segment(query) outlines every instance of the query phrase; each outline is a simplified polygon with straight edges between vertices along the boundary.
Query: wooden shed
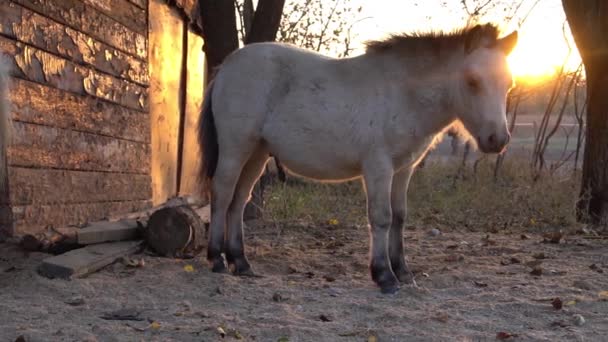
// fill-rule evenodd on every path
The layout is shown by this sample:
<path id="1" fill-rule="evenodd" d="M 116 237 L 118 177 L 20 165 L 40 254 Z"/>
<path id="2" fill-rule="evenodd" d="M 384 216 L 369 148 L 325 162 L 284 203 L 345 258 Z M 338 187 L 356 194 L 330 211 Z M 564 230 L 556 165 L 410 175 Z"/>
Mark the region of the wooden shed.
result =
<path id="1" fill-rule="evenodd" d="M 170 1 L 160 0 L 2 0 L 0 4 L 0 52 L 6 55 L 12 65 L 10 93 L 14 134 L 7 152 L 8 178 L 0 200 L 0 237 L 39 232 L 48 227 L 78 225 L 116 215 L 145 209 L 176 195 L 197 194 L 195 176 L 198 160 L 195 130 L 204 84 L 204 57 L 199 27 L 192 19 L 195 0 Z"/>

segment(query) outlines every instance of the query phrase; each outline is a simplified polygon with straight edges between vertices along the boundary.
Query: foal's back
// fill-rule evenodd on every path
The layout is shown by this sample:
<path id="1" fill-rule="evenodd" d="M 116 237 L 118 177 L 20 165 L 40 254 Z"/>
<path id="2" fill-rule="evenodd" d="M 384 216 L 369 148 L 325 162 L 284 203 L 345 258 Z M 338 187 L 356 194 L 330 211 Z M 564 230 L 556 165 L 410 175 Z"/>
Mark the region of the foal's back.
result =
<path id="1" fill-rule="evenodd" d="M 362 83 L 369 82 L 369 72 L 360 58 L 335 59 L 285 44 L 273 43 L 262 43 L 251 45 L 239 50 L 227 58 L 216 78 L 213 93 L 213 111 L 223 119 L 216 120 L 220 145 L 233 144 L 254 144 L 261 139 L 271 154 L 275 155 L 293 172 L 311 178 L 327 180 L 339 180 L 357 177 L 360 173 L 360 161 L 363 149 L 369 147 L 375 136 L 381 136 L 382 122 L 374 96 L 381 93 L 377 88 L 366 86 Z M 236 131 L 243 135 L 235 140 Z"/>

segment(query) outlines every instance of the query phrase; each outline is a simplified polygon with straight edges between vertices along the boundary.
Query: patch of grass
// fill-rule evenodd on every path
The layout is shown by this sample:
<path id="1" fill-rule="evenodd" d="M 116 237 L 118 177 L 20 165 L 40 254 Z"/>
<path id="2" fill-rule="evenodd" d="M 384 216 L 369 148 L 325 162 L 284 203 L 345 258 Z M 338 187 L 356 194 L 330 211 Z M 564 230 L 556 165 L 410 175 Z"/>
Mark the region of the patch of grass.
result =
<path id="1" fill-rule="evenodd" d="M 416 171 L 412 179 L 408 195 L 408 225 L 491 231 L 497 231 L 512 228 L 526 228 L 539 229 L 576 226 L 575 203 L 579 193 L 580 175 L 571 173 L 564 175 L 546 175 L 533 183 L 528 161 L 506 159 L 496 181 L 493 176 L 494 158 L 489 158 L 479 163 L 476 174 L 470 167 L 456 179 L 458 165 L 451 163 L 428 161 L 425 167 Z M 326 224 L 336 218 L 341 224 L 366 225 L 366 201 L 360 181 L 338 184 L 323 184 L 305 181 L 298 181 L 291 184 L 275 183 L 268 188 L 266 195 L 266 218 L 279 222 L 299 220 L 315 224 Z"/>

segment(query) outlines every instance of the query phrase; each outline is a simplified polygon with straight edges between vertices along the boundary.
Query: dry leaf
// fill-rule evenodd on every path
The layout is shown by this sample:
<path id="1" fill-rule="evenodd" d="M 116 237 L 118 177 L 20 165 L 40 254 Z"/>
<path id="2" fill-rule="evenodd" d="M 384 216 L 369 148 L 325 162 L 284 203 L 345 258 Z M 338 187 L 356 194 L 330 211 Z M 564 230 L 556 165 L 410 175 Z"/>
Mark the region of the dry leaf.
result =
<path id="1" fill-rule="evenodd" d="M 558 297 L 557 297 L 552 300 L 552 306 L 557 310 L 558 310 L 562 309 L 563 305 L 563 304 L 562 300 Z"/>
<path id="2" fill-rule="evenodd" d="M 574 300 L 572 300 L 567 302 L 563 305 L 570 306 L 577 304 L 576 303 L 576 301 Z"/>
<path id="3" fill-rule="evenodd" d="M 161 324 L 155 321 L 150 324 L 150 328 L 156 330 L 160 329 L 161 325 Z"/>
<path id="4" fill-rule="evenodd" d="M 608 299 L 608 291 L 600 291 L 598 294 L 600 298 L 604 299 Z"/>
<path id="5" fill-rule="evenodd" d="M 329 220 L 328 223 L 333 226 L 338 225 L 339 223 L 339 221 L 337 219 L 333 218 Z"/>
<path id="6" fill-rule="evenodd" d="M 496 339 L 503 340 L 510 339 L 511 337 L 515 337 L 518 335 L 511 334 L 507 332 L 500 332 L 496 334 Z"/>
<path id="7" fill-rule="evenodd" d="M 188 264 L 189 265 L 185 265 L 183 269 L 185 270 L 183 271 L 190 272 L 194 272 L 194 268 L 193 266 Z"/>
<path id="8" fill-rule="evenodd" d="M 370 335 L 367 340 L 367 342 L 377 342 L 377 337 L 373 335 Z"/>

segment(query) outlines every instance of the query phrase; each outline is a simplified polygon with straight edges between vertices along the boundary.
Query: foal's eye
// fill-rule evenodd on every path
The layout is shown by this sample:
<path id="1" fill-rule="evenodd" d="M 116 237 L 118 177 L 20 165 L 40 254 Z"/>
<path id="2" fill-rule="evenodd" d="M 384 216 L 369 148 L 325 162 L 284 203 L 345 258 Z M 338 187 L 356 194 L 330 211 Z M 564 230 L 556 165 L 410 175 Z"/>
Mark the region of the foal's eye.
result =
<path id="1" fill-rule="evenodd" d="M 478 92 L 480 89 L 480 82 L 477 78 L 473 77 L 468 77 L 466 81 L 468 86 L 470 90 L 474 92 Z"/>

